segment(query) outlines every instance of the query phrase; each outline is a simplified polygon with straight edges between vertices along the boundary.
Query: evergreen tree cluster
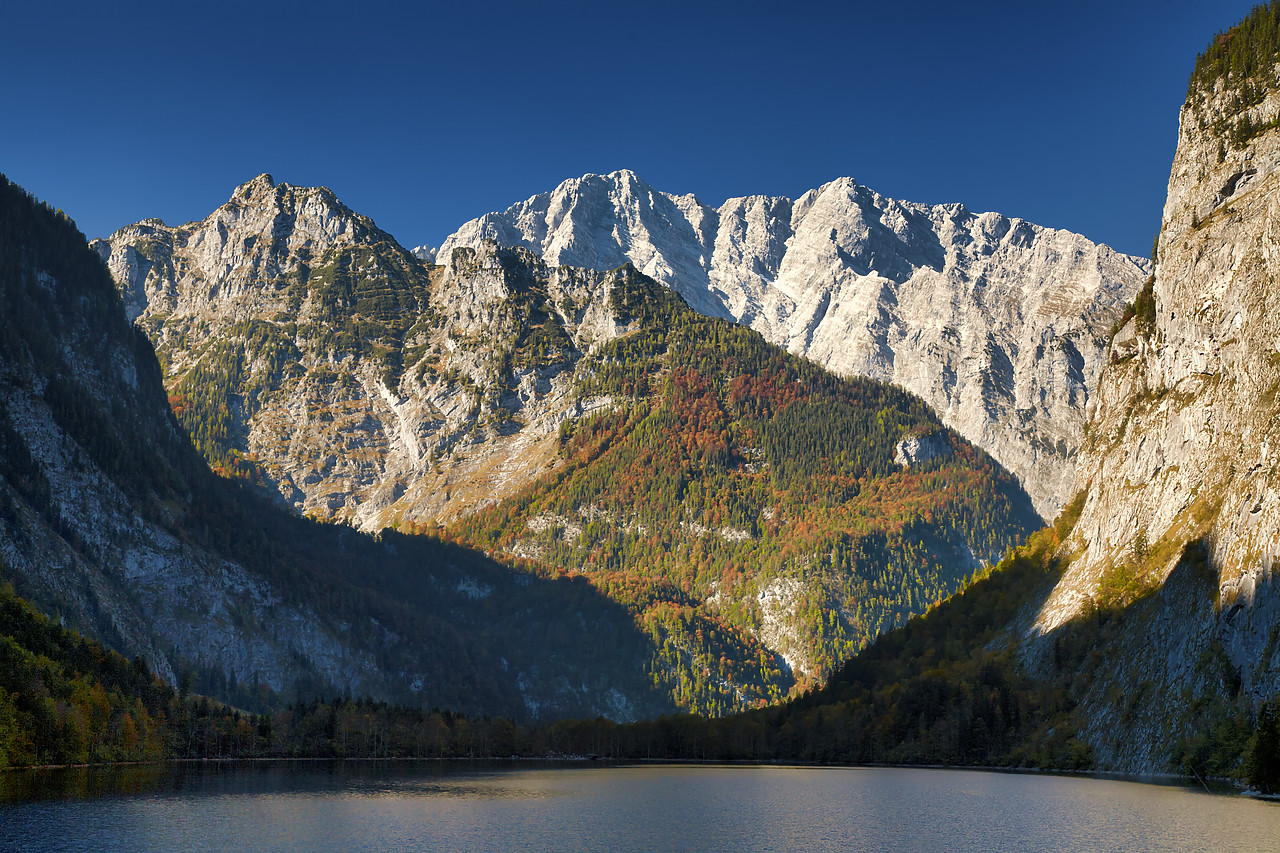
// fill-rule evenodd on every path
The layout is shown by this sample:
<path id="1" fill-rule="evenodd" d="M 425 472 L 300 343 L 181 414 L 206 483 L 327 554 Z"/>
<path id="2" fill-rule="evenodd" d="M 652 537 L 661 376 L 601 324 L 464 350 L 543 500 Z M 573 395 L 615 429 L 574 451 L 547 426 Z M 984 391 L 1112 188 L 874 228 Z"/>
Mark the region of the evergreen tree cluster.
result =
<path id="1" fill-rule="evenodd" d="M 1188 98 L 1211 88 L 1218 79 L 1225 79 L 1229 85 L 1238 86 L 1260 79 L 1267 88 L 1275 88 L 1275 66 L 1280 54 L 1280 2 L 1272 1 L 1255 6 L 1246 18 L 1228 30 L 1215 35 L 1206 49 L 1197 56 L 1189 83 Z"/>
<path id="2" fill-rule="evenodd" d="M 166 711 L 172 711 L 173 691 L 158 683 L 141 659 L 132 662 L 92 641 L 56 626 L 15 594 L 11 584 L 0 582 L 0 767 L 159 759 L 169 755 Z"/>
<path id="3" fill-rule="evenodd" d="M 1280 88 L 1280 78 L 1275 71 L 1280 58 L 1280 2 L 1274 1 L 1256 6 L 1244 20 L 1227 31 L 1216 35 L 1204 52 L 1198 56 L 1188 86 L 1187 103 L 1198 109 L 1217 84 L 1222 81 L 1228 99 L 1224 109 L 1211 117 L 1201 113 L 1200 129 L 1210 128 L 1221 141 L 1218 156 L 1220 162 L 1226 158 L 1227 143 L 1236 148 L 1242 147 L 1261 134 L 1280 125 L 1280 117 L 1264 120 L 1256 119 L 1250 109 L 1261 103 L 1268 93 Z"/>

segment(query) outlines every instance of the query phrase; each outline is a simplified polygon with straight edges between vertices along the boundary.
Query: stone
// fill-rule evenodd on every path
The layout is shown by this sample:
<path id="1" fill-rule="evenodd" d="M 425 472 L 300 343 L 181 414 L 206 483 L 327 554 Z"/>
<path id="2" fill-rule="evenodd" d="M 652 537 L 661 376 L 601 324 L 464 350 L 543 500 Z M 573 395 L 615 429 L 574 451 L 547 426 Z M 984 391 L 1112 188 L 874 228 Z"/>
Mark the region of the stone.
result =
<path id="1" fill-rule="evenodd" d="M 1241 109 L 1221 79 L 1209 90 L 1193 90 L 1180 115 L 1179 135 L 1158 242 L 1153 323 L 1144 333 L 1132 320 L 1117 333 L 1101 373 L 1073 487 L 1080 493 L 1079 518 L 1060 552 L 1070 560 L 1064 575 L 1035 610 L 1023 642 L 1023 656 L 1034 668 L 1052 655 L 1052 638 L 1099 610 L 1128 605 L 1104 652 L 1108 670 L 1080 698 L 1085 737 L 1101 767 L 1130 771 L 1164 770 L 1178 740 L 1200 732 L 1186 712 L 1189 703 L 1238 701 L 1248 708 L 1280 692 L 1280 650 L 1274 640 L 1280 620 L 1280 593 L 1272 572 L 1280 524 L 1280 409 L 1276 404 L 1280 381 L 1280 318 L 1275 309 L 1280 299 L 1280 130 L 1272 128 L 1242 143 L 1229 132 Z M 1261 102 L 1245 108 L 1258 127 L 1280 118 L 1280 93 L 1272 83 Z M 1148 594 L 1138 602 L 1117 601 L 1113 578 L 1121 571 L 1132 574 Z"/>
<path id="2" fill-rule="evenodd" d="M 921 436 L 909 436 L 899 441 L 895 448 L 894 462 L 904 467 L 909 467 L 925 463 L 940 458 L 944 459 L 952 455 L 952 449 L 950 444 L 943 435 L 932 434 Z"/>

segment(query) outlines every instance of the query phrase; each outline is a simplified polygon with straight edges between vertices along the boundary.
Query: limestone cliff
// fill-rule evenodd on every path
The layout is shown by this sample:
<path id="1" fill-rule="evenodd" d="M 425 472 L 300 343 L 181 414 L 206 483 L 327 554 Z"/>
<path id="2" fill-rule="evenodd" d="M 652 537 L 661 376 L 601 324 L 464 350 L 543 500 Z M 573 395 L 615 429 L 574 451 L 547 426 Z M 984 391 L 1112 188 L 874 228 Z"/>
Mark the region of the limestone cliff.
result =
<path id="1" fill-rule="evenodd" d="M 1126 608 L 1123 626 L 1107 648 L 1106 675 L 1095 680 L 1086 698 L 1087 734 L 1101 765 L 1130 770 L 1162 768 L 1174 742 L 1196 730 L 1195 708 L 1211 702 L 1253 705 L 1280 692 L 1280 594 L 1274 578 L 1280 551 L 1280 382 L 1280 178 L 1280 98 L 1273 57 L 1256 77 L 1198 74 L 1181 113 L 1178 146 L 1170 177 L 1154 276 L 1107 352 L 1075 484 L 1083 493 L 1080 518 L 1066 546 L 1071 566 L 1035 618 L 1031 637 L 1050 638 L 1070 624 L 1110 608 Z M 1035 639 L 1029 647 L 1033 661 L 1051 645 Z"/>
<path id="2" fill-rule="evenodd" d="M 958 204 L 933 206 L 893 200 L 844 177 L 794 199 L 756 196 L 726 200 L 717 210 L 688 195 L 664 194 L 625 170 L 566 181 L 554 190 L 467 223 L 444 242 L 440 253 L 487 239 L 532 249 L 551 263 L 606 269 L 628 262 L 678 291 L 695 310 L 747 324 L 771 340 L 836 372 L 893 382 L 923 397 L 951 427 L 987 451 L 1020 479 L 1042 516 L 1051 519 L 1070 496 L 1075 455 L 1081 440 L 1087 400 L 1102 363 L 1102 352 L 1113 323 L 1149 272 L 1149 264 L 1074 234 L 991 213 L 975 213 Z"/>

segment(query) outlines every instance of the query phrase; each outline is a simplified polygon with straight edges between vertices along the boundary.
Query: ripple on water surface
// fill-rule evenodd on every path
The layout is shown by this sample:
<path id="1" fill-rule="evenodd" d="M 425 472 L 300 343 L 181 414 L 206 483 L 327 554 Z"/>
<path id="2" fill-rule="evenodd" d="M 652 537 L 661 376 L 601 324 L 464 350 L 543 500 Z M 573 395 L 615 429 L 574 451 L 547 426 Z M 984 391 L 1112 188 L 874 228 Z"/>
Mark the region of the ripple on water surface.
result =
<path id="1" fill-rule="evenodd" d="M 854 851 L 1201 851 L 1205 850 L 1272 851 L 1280 849 L 1280 805 L 1165 786 L 1082 778 L 918 769 L 638 766 L 629 767 L 462 764 L 263 763 L 231 766 L 172 765 L 52 774 L 12 773 L 1 776 L 7 802 L 0 805 L 0 849 L 30 851 L 278 851 L 285 853 L 446 850 L 487 851 Z"/>

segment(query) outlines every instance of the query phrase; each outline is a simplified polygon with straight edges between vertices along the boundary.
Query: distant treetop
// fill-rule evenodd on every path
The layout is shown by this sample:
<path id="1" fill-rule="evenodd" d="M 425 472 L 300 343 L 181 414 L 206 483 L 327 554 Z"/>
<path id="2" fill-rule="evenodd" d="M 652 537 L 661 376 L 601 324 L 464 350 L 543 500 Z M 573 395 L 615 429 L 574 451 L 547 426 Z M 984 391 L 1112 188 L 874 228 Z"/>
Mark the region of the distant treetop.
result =
<path id="1" fill-rule="evenodd" d="M 1267 88 L 1274 88 L 1276 83 L 1272 70 L 1280 56 L 1280 0 L 1270 0 L 1272 2 L 1255 6 L 1246 18 L 1235 26 L 1214 36 L 1207 48 L 1198 56 L 1190 79 L 1188 96 L 1212 87 L 1219 77 L 1225 78 L 1228 84 L 1238 86 L 1261 75 Z"/>

